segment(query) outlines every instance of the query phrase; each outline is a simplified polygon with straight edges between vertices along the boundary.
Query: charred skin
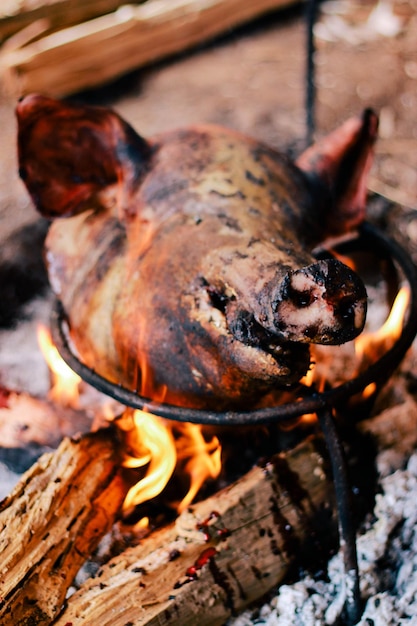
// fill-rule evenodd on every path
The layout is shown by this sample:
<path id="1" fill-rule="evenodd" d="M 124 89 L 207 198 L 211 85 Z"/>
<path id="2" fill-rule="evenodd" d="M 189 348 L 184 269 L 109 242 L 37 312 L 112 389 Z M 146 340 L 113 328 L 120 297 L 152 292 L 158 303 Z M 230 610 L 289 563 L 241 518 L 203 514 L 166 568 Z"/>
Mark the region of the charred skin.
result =
<path id="1" fill-rule="evenodd" d="M 323 168 L 314 170 L 311 154 L 303 170 L 282 155 L 249 138 L 220 127 L 200 126 L 164 134 L 146 142 L 112 111 L 72 106 L 32 95 L 18 105 L 19 156 L 23 178 L 40 213 L 64 217 L 53 221 L 46 242 L 46 259 L 52 288 L 61 300 L 70 320 L 72 339 L 82 359 L 102 375 L 151 397 L 186 406 L 223 409 L 255 406 L 270 390 L 285 389 L 298 382 L 310 367 L 309 343 L 339 344 L 354 338 L 363 328 L 366 310 L 366 290 L 356 274 L 337 260 L 316 261 L 310 251 L 331 230 L 329 212 L 337 209 L 337 196 L 327 183 Z M 347 143 L 367 156 L 376 131 L 374 117 L 366 133 L 360 123 Z M 68 137 L 70 125 L 75 125 L 74 142 L 82 136 L 91 161 L 79 172 L 80 153 L 72 151 Z M 43 137 L 59 131 L 68 116 L 65 145 L 54 153 L 50 140 L 44 150 Z M 356 224 L 363 219 L 363 203 L 358 202 Z M 50 161 L 62 163 L 50 176 Z M 334 231 L 343 230 L 344 213 Z M 355 223 L 349 211 L 349 229 Z M 353 179 L 359 176 L 353 163 Z"/>

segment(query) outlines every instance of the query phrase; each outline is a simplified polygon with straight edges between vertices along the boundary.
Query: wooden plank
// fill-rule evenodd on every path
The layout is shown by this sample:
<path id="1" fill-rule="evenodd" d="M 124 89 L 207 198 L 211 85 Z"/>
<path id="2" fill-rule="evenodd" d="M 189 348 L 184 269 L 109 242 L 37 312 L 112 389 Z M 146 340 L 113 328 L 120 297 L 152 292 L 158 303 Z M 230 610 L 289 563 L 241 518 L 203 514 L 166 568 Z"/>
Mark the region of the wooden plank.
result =
<path id="1" fill-rule="evenodd" d="M 321 453 L 322 441 L 320 437 L 309 439 L 287 453 L 278 454 L 262 467 L 256 467 L 234 484 L 210 498 L 193 506 L 179 517 L 175 523 L 151 535 L 142 544 L 127 550 L 107 563 L 69 599 L 54 626 L 96 624 L 107 626 L 219 626 L 280 584 L 298 556 L 302 564 L 310 553 L 316 563 L 327 556 L 328 541 L 336 527 L 332 478 L 328 473 L 328 463 Z M 378 448 L 382 471 L 392 471 L 393 467 L 401 467 L 406 456 L 415 449 L 417 441 L 415 400 L 404 387 L 401 377 L 395 378 L 397 404 L 358 424 L 358 430 L 365 436 L 358 445 L 358 452 L 369 446 L 370 435 Z"/>
<path id="2" fill-rule="evenodd" d="M 0 69 L 6 89 L 15 96 L 37 91 L 50 96 L 63 96 L 85 89 L 101 85 L 141 66 L 188 49 L 267 12 L 297 3 L 301 0 L 212 0 L 149 0 L 141 5 L 127 5 L 112 13 L 53 33 L 17 49 L 7 45 L 0 56 Z"/>

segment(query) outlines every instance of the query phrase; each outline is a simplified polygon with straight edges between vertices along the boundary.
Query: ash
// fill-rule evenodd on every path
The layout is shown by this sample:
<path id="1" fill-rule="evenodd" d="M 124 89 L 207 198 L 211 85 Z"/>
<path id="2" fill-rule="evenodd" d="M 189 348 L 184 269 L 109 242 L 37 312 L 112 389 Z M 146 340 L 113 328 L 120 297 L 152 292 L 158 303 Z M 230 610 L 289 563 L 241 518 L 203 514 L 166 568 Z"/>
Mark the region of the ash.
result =
<path id="1" fill-rule="evenodd" d="M 363 526 L 358 535 L 357 544 L 361 586 L 361 595 L 365 605 L 364 612 L 357 626 L 417 626 L 417 452 L 410 457 L 405 469 L 398 470 L 381 477 L 373 516 Z M 343 623 L 342 614 L 345 597 L 347 592 L 341 551 L 328 564 L 328 579 L 317 580 L 308 575 L 294 584 L 281 586 L 271 601 L 255 611 L 247 611 L 238 617 L 227 622 L 227 626 L 246 626 L 264 624 L 268 626 L 317 626 Z M 387 466 L 386 452 L 384 458 L 379 465 Z"/>
<path id="2" fill-rule="evenodd" d="M 38 298 L 33 300 L 25 307 L 20 320 L 13 329 L 0 328 L 0 385 L 7 389 L 19 392 L 23 391 L 37 397 L 46 397 L 50 386 L 50 377 L 47 365 L 39 347 L 36 330 L 40 323 L 49 326 L 53 299 L 50 295 L 48 298 Z"/>

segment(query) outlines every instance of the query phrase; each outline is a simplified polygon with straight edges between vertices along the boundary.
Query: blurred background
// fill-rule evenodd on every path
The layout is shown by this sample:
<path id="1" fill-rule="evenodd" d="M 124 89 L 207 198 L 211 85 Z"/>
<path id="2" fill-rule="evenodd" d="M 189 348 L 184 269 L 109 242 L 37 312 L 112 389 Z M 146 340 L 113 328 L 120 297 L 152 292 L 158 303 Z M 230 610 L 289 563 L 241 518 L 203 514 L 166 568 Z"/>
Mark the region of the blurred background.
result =
<path id="1" fill-rule="evenodd" d="M 15 107 L 16 99 L 25 92 L 37 92 L 113 107 L 145 137 L 169 128 L 200 122 L 212 122 L 226 125 L 252 135 L 274 147 L 296 154 L 302 149 L 305 139 L 306 2 L 295 0 L 251 0 L 244 3 L 228 0 L 151 0 L 127 6 L 116 0 L 31 0 L 4 0 L 0 9 L 0 115 L 1 131 L 0 154 L 0 238 L 3 242 L 15 230 L 38 219 L 17 174 Z M 377 146 L 377 157 L 371 180 L 372 189 L 410 208 L 417 207 L 417 0 L 329 0 L 320 2 L 315 30 L 317 103 L 316 132 L 318 136 L 332 129 L 350 115 L 358 113 L 365 107 L 374 107 L 380 115 L 380 140 Z"/>

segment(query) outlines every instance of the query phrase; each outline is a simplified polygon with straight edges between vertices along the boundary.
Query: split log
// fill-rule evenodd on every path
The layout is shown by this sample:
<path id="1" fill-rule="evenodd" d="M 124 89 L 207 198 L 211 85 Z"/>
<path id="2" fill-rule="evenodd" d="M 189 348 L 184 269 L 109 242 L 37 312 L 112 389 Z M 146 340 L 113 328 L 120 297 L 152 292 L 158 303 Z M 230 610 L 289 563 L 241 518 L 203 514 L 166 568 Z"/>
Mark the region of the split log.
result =
<path id="1" fill-rule="evenodd" d="M 249 0 L 245 2 L 238 0 L 150 0 L 140 5 L 126 5 L 117 11 L 53 33 L 21 47 L 14 48 L 10 39 L 0 58 L 0 69 L 7 90 L 14 95 L 23 95 L 33 91 L 53 96 L 65 96 L 78 91 L 101 85 L 141 66 L 188 49 L 270 11 L 297 3 L 302 0 Z"/>
<path id="2" fill-rule="evenodd" d="M 19 393 L 12 391 L 4 391 L 7 395 L 0 407 L 0 439 L 2 448 L 24 449 L 32 445 L 38 446 L 40 450 L 44 447 L 49 447 L 48 451 L 57 447 L 65 436 L 70 437 L 81 432 L 88 432 L 91 428 L 92 420 L 84 411 L 55 405 L 50 401 L 37 398 L 25 393 Z"/>
<path id="3" fill-rule="evenodd" d="M 33 467 L 27 472 L 11 494 L 0 505 L 0 548 L 1 558 L 0 591 L 0 623 L 5 626 L 49 624 L 61 608 L 68 588 L 81 565 L 93 552 L 101 538 L 112 526 L 127 491 L 118 472 L 120 459 L 117 438 L 113 429 L 107 429 L 81 437 L 77 440 L 65 439 L 55 452 L 43 455 Z"/>
<path id="4" fill-rule="evenodd" d="M 289 453 L 277 455 L 263 467 L 256 467 L 236 483 L 184 512 L 175 523 L 147 537 L 144 543 L 127 550 L 104 565 L 95 578 L 89 579 L 67 602 L 67 606 L 55 624 L 62 626 L 70 623 L 108 626 L 177 624 L 182 626 L 223 624 L 226 619 L 266 593 L 283 579 L 297 555 L 307 548 L 308 539 L 316 558 L 320 560 L 323 543 L 335 528 L 332 497 L 333 490 L 325 461 L 315 445 L 316 439 L 301 444 Z"/>
<path id="5" fill-rule="evenodd" d="M 358 425 L 359 432 L 370 434 L 379 452 L 377 467 L 379 475 L 385 476 L 396 470 L 404 468 L 404 462 L 417 448 L 417 407 L 415 399 L 409 396 L 403 403 L 387 408 L 370 420 Z"/>
<path id="6" fill-rule="evenodd" d="M 0 8 L 0 41 L 25 28 L 37 20 L 43 19 L 47 20 L 48 28 L 63 28 L 113 11 L 123 4 L 123 0 L 97 0 L 86 2 L 82 0 L 40 0 L 20 1 L 7 0 Z"/>

